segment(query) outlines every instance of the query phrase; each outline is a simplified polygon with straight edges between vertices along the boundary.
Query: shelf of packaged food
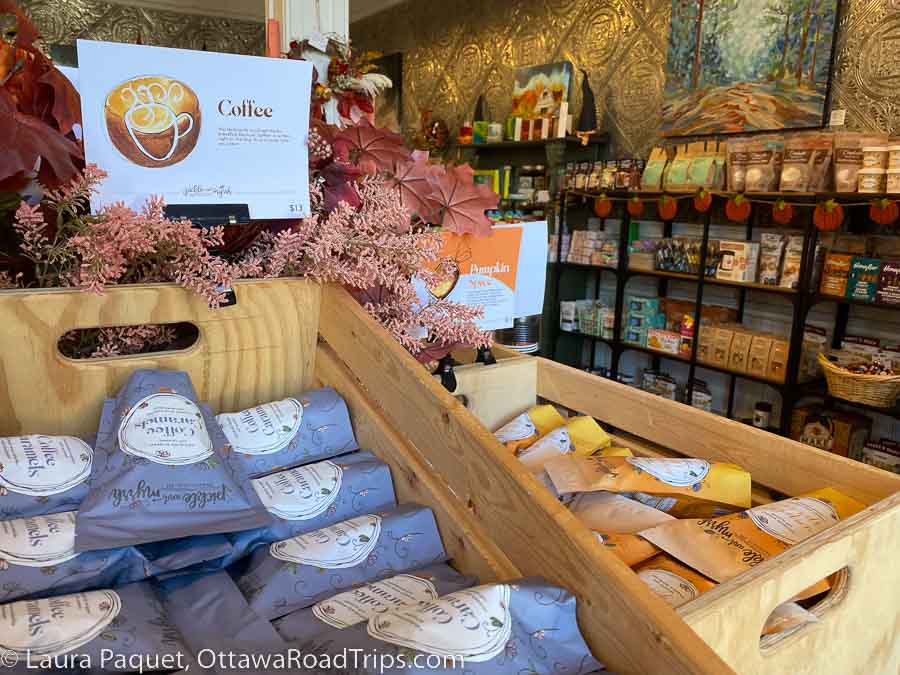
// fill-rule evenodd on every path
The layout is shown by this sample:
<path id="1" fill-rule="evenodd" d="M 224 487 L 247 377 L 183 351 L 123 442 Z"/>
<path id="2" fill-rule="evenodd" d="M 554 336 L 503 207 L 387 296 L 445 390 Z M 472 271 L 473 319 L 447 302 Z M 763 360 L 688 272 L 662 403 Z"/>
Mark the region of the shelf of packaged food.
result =
<path id="1" fill-rule="evenodd" d="M 831 199 L 841 202 L 869 202 L 882 199 L 895 200 L 900 200 L 900 193 L 848 193 L 826 192 L 753 192 L 741 193 L 718 190 L 708 190 L 715 197 L 731 198 L 741 194 L 750 200 L 759 199 L 771 200 L 774 204 L 779 200 L 792 201 L 817 202 Z M 604 193 L 607 197 L 618 198 L 642 197 L 655 198 L 664 195 L 680 198 L 692 197 L 698 190 L 685 191 L 619 190 L 591 191 L 570 189 L 566 191 L 572 195 L 590 198 L 601 197 Z"/>
<path id="2" fill-rule="evenodd" d="M 713 277 L 706 277 L 704 281 L 706 285 L 733 287 L 786 295 L 795 295 L 799 292 L 796 289 L 752 282 L 740 282 L 721 279 Z M 673 279 L 694 282 L 700 282 L 700 277 L 695 274 L 682 273 L 663 270 L 651 270 L 640 268 L 628 268 L 628 275 L 639 275 Z"/>
<path id="3" fill-rule="evenodd" d="M 577 331 L 562 330 L 562 328 L 559 333 L 594 340 L 605 344 L 612 349 L 615 344 L 613 340 L 590 334 Z"/>
<path id="4" fill-rule="evenodd" d="M 587 264 L 567 262 L 561 262 L 562 267 L 567 268 L 585 270 L 599 270 L 617 273 L 619 268 L 612 266 Z"/>
<path id="5" fill-rule="evenodd" d="M 863 300 L 819 293 L 815 293 L 812 298 L 814 304 L 829 302 L 846 305 L 855 305 L 880 309 L 897 311 L 900 310 L 900 305 L 889 305 L 881 303 L 869 302 Z"/>
<path id="6" fill-rule="evenodd" d="M 882 408 L 862 403 L 852 401 L 842 398 L 834 396 L 828 391 L 826 382 L 823 378 L 813 381 L 800 384 L 805 396 L 823 398 L 829 407 L 838 404 L 854 408 L 858 410 L 876 414 L 884 415 L 895 419 L 900 420 L 900 402 L 895 403 L 894 407 L 888 408 Z"/>
<path id="7" fill-rule="evenodd" d="M 526 148 L 542 147 L 548 144 L 561 142 L 563 141 L 568 145 L 574 145 L 581 146 L 582 144 L 580 139 L 574 136 L 568 136 L 565 138 L 552 138 L 533 140 L 516 141 L 508 140 L 484 143 L 459 144 L 455 147 L 462 149 L 489 150 L 517 149 Z M 608 134 L 595 134 L 589 138 L 588 145 L 602 145 L 607 143 L 609 139 Z"/>

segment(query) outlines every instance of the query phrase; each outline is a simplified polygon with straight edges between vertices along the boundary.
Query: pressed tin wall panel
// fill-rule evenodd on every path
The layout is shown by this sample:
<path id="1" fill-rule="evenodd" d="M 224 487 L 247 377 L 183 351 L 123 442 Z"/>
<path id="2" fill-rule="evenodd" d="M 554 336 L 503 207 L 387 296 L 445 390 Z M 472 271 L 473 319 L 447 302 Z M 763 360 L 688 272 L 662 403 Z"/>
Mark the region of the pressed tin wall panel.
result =
<path id="1" fill-rule="evenodd" d="M 409 2 L 353 24 L 350 32 L 357 48 L 404 52 L 403 88 L 404 120 L 415 123 L 421 109 L 433 109 L 434 115 L 445 119 L 454 131 L 461 121 L 471 118 L 478 95 L 484 92 L 492 118 L 501 120 L 509 113 L 514 69 L 521 66 L 565 60 L 588 72 L 605 127 L 611 133 L 615 154 L 646 156 L 659 137 L 671 0 L 444 0 L 440 2 Z M 843 13 L 837 40 L 832 96 L 833 107 L 846 108 L 849 128 L 878 129 L 900 135 L 900 0 L 848 0 L 843 3 Z M 579 77 L 573 91 L 575 112 L 580 111 Z"/>
<path id="2" fill-rule="evenodd" d="M 79 38 L 134 43 L 140 38 L 142 44 L 200 50 L 204 46 L 210 51 L 257 55 L 264 53 L 265 31 L 263 22 L 250 21 L 136 7 L 93 0 L 20 0 L 20 5 L 28 11 L 48 44 L 71 45 Z"/>

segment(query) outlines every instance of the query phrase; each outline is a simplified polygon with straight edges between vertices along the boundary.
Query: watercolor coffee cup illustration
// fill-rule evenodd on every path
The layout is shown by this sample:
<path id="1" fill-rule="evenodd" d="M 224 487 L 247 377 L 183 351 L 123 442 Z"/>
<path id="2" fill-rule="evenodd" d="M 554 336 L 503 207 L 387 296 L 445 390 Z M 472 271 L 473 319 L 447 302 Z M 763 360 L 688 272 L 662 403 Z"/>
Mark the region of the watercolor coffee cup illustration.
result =
<path id="1" fill-rule="evenodd" d="M 185 159 L 196 147 L 201 125 L 201 113 L 197 95 L 183 82 L 163 76 L 142 76 L 125 81 L 118 85 L 108 94 L 105 105 L 105 118 L 110 140 L 119 152 L 128 160 L 143 167 L 160 168 L 173 165 Z"/>

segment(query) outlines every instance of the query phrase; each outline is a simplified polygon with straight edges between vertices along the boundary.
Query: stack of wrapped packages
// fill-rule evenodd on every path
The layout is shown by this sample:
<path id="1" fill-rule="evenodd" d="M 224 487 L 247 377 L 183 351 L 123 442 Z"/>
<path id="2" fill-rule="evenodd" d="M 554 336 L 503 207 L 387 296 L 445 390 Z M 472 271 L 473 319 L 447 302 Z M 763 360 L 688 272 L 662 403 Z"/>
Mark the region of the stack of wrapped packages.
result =
<path id="1" fill-rule="evenodd" d="M 519 415 L 495 432 L 495 437 L 520 459 L 530 472 L 558 497 L 594 534 L 599 545 L 630 566 L 654 593 L 676 608 L 809 537 L 864 509 L 865 505 L 829 486 L 786 500 L 751 507 L 751 475 L 737 465 L 694 458 L 637 458 L 629 448 L 615 447 L 612 438 L 591 416 L 564 417 L 551 405 L 537 405 Z M 809 610 L 836 581 L 830 576 L 776 608 L 761 631 L 763 636 L 794 630 L 818 618 Z"/>
<path id="2" fill-rule="evenodd" d="M 469 673 L 587 673 L 600 669 L 578 631 L 574 596 L 537 578 L 482 586 L 450 567 L 431 509 L 411 504 L 397 505 L 388 466 L 357 446 L 345 403 L 333 389 L 322 389 L 216 417 L 198 398 L 188 375 L 182 372 L 141 370 L 134 372 L 116 398 L 105 403 L 95 440 L 35 435 L 0 439 L 0 595 L 0 661 L 8 673 L 209 672 L 321 672 L 325 673 L 450 672 L 462 662 Z"/>

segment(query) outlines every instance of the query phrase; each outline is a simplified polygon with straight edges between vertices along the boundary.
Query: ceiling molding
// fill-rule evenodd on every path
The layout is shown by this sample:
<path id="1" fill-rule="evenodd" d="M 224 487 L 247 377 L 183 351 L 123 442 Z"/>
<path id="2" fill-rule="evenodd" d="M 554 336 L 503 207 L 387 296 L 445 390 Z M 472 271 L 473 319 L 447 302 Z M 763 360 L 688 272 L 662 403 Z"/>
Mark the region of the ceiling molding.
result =
<path id="1" fill-rule="evenodd" d="M 265 6 L 263 0 L 108 0 L 109 2 L 128 6 L 171 11 L 208 16 L 263 22 L 265 18 Z"/>

